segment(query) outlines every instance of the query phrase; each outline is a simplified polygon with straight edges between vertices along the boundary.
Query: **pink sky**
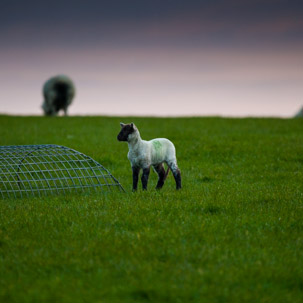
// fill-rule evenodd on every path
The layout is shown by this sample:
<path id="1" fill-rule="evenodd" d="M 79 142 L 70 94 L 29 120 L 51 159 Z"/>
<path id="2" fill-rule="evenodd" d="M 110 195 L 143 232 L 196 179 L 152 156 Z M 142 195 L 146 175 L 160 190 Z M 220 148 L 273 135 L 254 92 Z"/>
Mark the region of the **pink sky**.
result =
<path id="1" fill-rule="evenodd" d="M 273 116 L 292 117 L 303 104 L 303 49 L 281 49 L 257 51 L 253 49 L 214 49 L 201 47 L 196 49 L 155 48 L 151 49 L 129 48 L 64 49 L 25 49 L 0 50 L 0 81 L 1 85 L 0 96 L 0 113 L 17 114 L 42 114 L 41 108 L 42 98 L 41 89 L 45 80 L 52 76 L 63 73 L 69 75 L 75 82 L 77 93 L 70 110 L 70 115 L 142 115 L 165 116 L 204 115 L 240 116 Z"/>

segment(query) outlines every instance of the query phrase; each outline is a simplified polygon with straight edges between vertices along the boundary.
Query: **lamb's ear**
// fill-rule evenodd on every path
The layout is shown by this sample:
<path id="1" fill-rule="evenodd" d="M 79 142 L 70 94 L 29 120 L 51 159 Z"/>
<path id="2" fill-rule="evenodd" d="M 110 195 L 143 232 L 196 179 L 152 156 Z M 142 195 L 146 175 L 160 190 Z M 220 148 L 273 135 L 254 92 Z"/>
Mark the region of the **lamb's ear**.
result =
<path id="1" fill-rule="evenodd" d="M 136 127 L 134 123 L 132 121 L 131 123 L 131 127 L 132 129 L 136 129 Z"/>
<path id="2" fill-rule="evenodd" d="M 126 125 L 124 123 L 120 122 L 121 129 L 122 128 Z"/>

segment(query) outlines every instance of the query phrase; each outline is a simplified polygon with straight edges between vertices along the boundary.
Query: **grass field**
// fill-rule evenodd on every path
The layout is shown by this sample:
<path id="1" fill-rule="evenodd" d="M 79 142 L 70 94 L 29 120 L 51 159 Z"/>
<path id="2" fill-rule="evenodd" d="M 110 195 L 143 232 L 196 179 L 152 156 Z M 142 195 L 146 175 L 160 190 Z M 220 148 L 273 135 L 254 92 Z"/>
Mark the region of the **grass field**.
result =
<path id="1" fill-rule="evenodd" d="M 63 117 L 56 118 L 0 116 L 0 145 L 37 144 L 53 143 L 67 146 L 85 153 L 101 163 L 121 182 L 127 193 L 82 194 L 41 198 L 0 200 L 0 302 L 208 302 L 303 302 L 303 119 L 283 119 L 157 118 Z M 127 156 L 127 144 L 116 141 L 120 121 L 125 122 L 134 122 L 140 130 L 142 138 L 167 137 L 175 143 L 179 165 L 182 172 L 183 189 L 177 193 L 171 172 L 163 189 L 159 192 L 154 189 L 157 179 L 156 174 L 151 172 L 148 192 L 131 193 L 131 171 Z"/>

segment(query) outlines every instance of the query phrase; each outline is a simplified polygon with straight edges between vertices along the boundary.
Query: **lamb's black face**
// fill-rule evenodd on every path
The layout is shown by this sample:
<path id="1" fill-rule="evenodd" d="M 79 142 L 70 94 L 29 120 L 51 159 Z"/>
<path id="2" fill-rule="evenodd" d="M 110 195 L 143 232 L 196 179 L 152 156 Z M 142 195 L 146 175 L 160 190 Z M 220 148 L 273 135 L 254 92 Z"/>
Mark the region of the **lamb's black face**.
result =
<path id="1" fill-rule="evenodd" d="M 127 141 L 129 134 L 130 134 L 134 132 L 134 128 L 132 123 L 130 124 L 121 124 L 122 129 L 121 130 L 117 137 L 118 141 Z"/>

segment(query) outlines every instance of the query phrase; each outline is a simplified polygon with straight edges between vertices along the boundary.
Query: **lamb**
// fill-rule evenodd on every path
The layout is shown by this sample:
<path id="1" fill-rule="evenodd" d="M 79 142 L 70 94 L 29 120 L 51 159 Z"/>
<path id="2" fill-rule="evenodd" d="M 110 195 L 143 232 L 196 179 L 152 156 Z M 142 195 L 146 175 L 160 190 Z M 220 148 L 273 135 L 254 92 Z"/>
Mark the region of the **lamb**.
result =
<path id="1" fill-rule="evenodd" d="M 42 108 L 46 116 L 56 116 L 60 110 L 63 110 L 66 117 L 67 113 L 67 107 L 71 104 L 75 94 L 75 88 L 73 83 L 71 79 L 64 75 L 60 75 L 53 77 L 46 81 L 43 87 L 44 103 L 43 101 Z"/>
<path id="2" fill-rule="evenodd" d="M 181 174 L 177 164 L 176 153 L 174 145 L 172 142 L 165 138 L 159 138 L 148 141 L 142 140 L 138 128 L 132 123 L 128 124 L 120 123 L 121 129 L 117 137 L 118 141 L 126 141 L 129 147 L 128 158 L 132 166 L 133 182 L 133 191 L 137 191 L 137 187 L 140 169 L 142 169 L 143 173 L 141 178 L 143 190 L 147 190 L 148 179 L 149 177 L 150 169 L 151 165 L 158 174 L 158 180 L 156 189 L 161 189 L 163 185 L 170 168 L 172 172 L 176 183 L 176 188 L 177 190 L 181 188 Z M 164 161 L 168 166 L 168 169 L 166 173 L 163 165 Z"/>

